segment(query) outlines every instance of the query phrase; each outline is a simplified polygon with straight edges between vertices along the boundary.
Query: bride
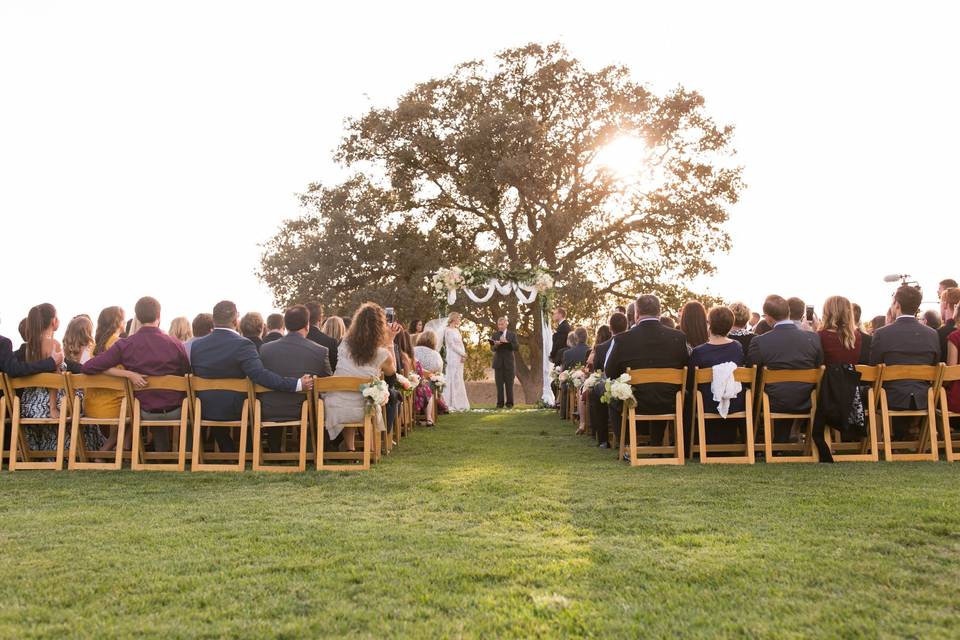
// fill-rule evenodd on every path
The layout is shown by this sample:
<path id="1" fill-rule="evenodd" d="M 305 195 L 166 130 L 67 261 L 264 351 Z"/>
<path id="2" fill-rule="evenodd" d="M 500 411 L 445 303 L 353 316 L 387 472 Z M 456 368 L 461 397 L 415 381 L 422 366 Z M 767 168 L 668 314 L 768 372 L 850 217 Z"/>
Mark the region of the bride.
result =
<path id="1" fill-rule="evenodd" d="M 448 318 L 448 325 L 444 333 L 444 341 L 446 349 L 446 385 L 443 391 L 443 398 L 450 411 L 468 411 L 470 407 L 464 380 L 464 362 L 466 358 L 466 352 L 459 328 L 461 321 L 460 313 L 452 312 Z"/>

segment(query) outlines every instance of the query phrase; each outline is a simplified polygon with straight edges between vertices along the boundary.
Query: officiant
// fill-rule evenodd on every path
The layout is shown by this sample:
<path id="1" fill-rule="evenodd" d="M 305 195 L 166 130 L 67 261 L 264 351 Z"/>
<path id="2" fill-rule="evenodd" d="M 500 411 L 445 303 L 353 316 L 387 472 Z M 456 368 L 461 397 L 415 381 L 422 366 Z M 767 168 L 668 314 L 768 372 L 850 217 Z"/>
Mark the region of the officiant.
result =
<path id="1" fill-rule="evenodd" d="M 518 340 L 516 334 L 508 329 L 508 322 L 506 317 L 500 317 L 497 322 L 497 329 L 488 340 L 493 352 L 493 366 L 497 391 L 497 408 L 512 408 L 514 404 L 515 352 L 519 350 Z"/>

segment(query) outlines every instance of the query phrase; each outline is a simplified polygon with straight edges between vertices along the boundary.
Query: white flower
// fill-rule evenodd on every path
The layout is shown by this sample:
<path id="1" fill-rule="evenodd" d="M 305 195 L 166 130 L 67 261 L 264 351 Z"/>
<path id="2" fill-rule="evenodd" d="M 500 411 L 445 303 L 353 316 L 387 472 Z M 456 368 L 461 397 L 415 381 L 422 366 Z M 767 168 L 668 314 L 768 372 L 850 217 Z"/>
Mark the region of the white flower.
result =
<path id="1" fill-rule="evenodd" d="M 590 390 L 594 387 L 601 381 L 603 377 L 603 373 L 600 371 L 595 371 L 589 375 L 583 383 L 583 389 Z"/>
<path id="2" fill-rule="evenodd" d="M 554 280 L 549 273 L 539 273 L 534 280 L 533 285 L 541 295 L 545 291 L 554 287 Z"/>
<path id="3" fill-rule="evenodd" d="M 618 380 L 612 382 L 610 386 L 610 395 L 614 398 L 623 401 L 631 400 L 634 398 L 632 386 L 618 379 Z"/>
<path id="4" fill-rule="evenodd" d="M 389 400 L 390 396 L 389 389 L 386 383 L 382 380 L 377 380 L 360 386 L 360 391 L 366 402 L 366 410 L 369 414 L 377 407 L 385 405 Z"/>
<path id="5" fill-rule="evenodd" d="M 580 389 L 585 381 L 586 376 L 585 372 L 581 369 L 576 369 L 570 373 L 570 381 L 573 385 L 575 389 Z"/>
<path id="6" fill-rule="evenodd" d="M 407 390 L 411 389 L 412 387 L 411 381 L 406 377 L 401 374 L 397 373 L 396 378 L 399 385 L 402 389 Z"/>
<path id="7" fill-rule="evenodd" d="M 558 381 L 562 384 L 566 383 L 568 381 L 569 377 L 569 373 L 567 371 L 563 371 L 559 373 L 558 377 Z"/>
<path id="8" fill-rule="evenodd" d="M 435 373 L 431 379 L 431 383 L 438 389 L 441 389 L 446 386 L 446 380 L 445 376 L 441 373 Z"/>
<path id="9" fill-rule="evenodd" d="M 414 389 L 418 388 L 422 381 L 420 376 L 415 373 L 411 373 L 408 377 L 410 385 Z"/>

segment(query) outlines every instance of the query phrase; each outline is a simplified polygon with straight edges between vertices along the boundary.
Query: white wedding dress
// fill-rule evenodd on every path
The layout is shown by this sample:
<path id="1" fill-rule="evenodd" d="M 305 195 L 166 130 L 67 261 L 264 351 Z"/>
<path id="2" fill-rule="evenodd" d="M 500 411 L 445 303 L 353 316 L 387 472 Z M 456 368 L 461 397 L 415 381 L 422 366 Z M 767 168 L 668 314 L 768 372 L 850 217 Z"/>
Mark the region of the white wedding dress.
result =
<path id="1" fill-rule="evenodd" d="M 446 385 L 443 391 L 443 398 L 450 411 L 468 411 L 470 407 L 464 380 L 464 363 L 466 356 L 466 352 L 460 330 L 449 326 L 444 333 L 444 339 L 446 350 Z"/>

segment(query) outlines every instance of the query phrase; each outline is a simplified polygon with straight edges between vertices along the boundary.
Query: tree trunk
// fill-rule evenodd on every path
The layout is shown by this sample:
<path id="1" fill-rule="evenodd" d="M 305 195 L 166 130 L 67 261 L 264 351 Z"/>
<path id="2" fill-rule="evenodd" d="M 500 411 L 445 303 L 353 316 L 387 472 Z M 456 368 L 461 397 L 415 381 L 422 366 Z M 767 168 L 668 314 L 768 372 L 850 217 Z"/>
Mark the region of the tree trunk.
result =
<path id="1" fill-rule="evenodd" d="M 543 376 L 542 371 L 542 312 L 538 300 L 533 315 L 533 330 L 532 335 L 521 337 L 528 347 L 529 351 L 529 362 L 524 362 L 521 353 L 517 353 L 517 376 L 523 390 L 525 402 L 529 404 L 535 404 L 541 401 Z"/>

